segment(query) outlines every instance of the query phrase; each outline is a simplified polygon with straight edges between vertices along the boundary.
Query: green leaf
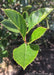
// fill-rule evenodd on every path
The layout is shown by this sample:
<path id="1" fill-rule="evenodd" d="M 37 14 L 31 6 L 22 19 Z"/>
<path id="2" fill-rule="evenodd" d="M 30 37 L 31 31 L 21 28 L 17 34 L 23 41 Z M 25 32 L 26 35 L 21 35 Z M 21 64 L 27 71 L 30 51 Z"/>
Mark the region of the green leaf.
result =
<path id="1" fill-rule="evenodd" d="M 9 3 L 11 3 L 15 2 L 16 4 L 16 0 L 8 0 Z"/>
<path id="2" fill-rule="evenodd" d="M 31 45 L 27 44 L 23 43 L 25 44 L 23 44 L 19 47 L 14 49 L 13 53 L 13 57 L 16 62 L 17 63 L 21 66 L 23 66 L 21 67 L 25 70 L 26 67 L 34 60 L 37 55 L 39 51 L 39 46 L 34 44 L 29 44 Z"/>
<path id="3" fill-rule="evenodd" d="M 46 18 L 49 13 L 54 9 L 52 8 L 40 8 L 42 9 L 38 9 L 38 10 L 31 13 L 28 19 L 28 23 L 29 27 L 28 32 L 36 25 L 40 23 L 42 20 Z"/>
<path id="4" fill-rule="evenodd" d="M 30 5 L 28 5 L 24 7 L 23 10 L 26 11 L 32 8 L 32 6 Z"/>
<path id="5" fill-rule="evenodd" d="M 0 57 L 4 58 L 2 57 L 8 57 L 8 53 L 7 50 L 3 50 L 5 51 L 0 51 Z"/>
<path id="6" fill-rule="evenodd" d="M 10 31 L 17 33 L 19 33 L 19 32 L 16 26 L 9 20 L 6 19 L 1 22 L 5 28 L 6 28 Z"/>
<path id="7" fill-rule="evenodd" d="M 8 57 L 8 53 L 6 49 L 5 51 L 2 51 L 2 57 Z"/>
<path id="8" fill-rule="evenodd" d="M 29 43 L 31 43 L 36 40 L 40 38 L 42 36 L 44 36 L 42 35 L 46 32 L 47 28 L 41 27 L 37 27 L 39 28 L 35 29 L 31 35 Z"/>
<path id="9" fill-rule="evenodd" d="M 17 27 L 21 34 L 23 38 L 24 40 L 25 38 L 27 29 L 25 20 L 24 20 L 22 15 L 18 12 L 14 10 L 10 9 L 3 9 L 6 14 L 10 19 L 15 26 Z"/>

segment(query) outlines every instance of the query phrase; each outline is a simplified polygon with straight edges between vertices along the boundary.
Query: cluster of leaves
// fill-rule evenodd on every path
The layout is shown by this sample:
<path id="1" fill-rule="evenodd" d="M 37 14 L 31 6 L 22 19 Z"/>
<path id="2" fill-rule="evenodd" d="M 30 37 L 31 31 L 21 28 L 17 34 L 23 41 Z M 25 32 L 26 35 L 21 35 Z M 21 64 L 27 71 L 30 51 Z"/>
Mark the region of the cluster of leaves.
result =
<path id="1" fill-rule="evenodd" d="M 7 46 L 9 45 L 9 40 L 8 37 L 10 36 L 11 37 L 11 39 L 17 39 L 18 33 L 14 33 L 7 31 L 7 29 L 5 29 L 2 25 L 0 25 L 0 58 L 1 58 L 1 62 L 3 57 L 7 56 L 7 54 L 8 53 L 6 49 Z M 17 0 L 5 0 L 3 1 L 3 0 L 0 0 L 1 3 L 1 7 L 3 7 L 3 8 L 12 8 L 15 9 L 15 7 L 17 7 L 18 6 L 18 4 L 20 5 L 19 3 L 22 3 L 20 2 L 18 3 Z M 4 17 L 2 15 L 0 15 L 0 22 L 3 20 L 4 20 Z M 18 11 L 20 11 L 19 9 Z M 14 32 L 16 31 L 14 30 Z M 17 30 L 18 32 L 20 32 Z M 16 2 L 17 2 L 17 3 Z M 27 8 L 27 7 L 26 7 Z"/>
<path id="2" fill-rule="evenodd" d="M 4 10 L 4 11 L 8 17 L 8 19 L 2 20 L 4 19 L 2 15 L 2 18 L 0 19 L 2 22 L 0 23 L 2 23 L 4 27 L 8 29 L 9 31 L 14 32 L 14 34 L 12 33 L 11 35 L 12 39 L 16 39 L 17 38 L 16 33 L 18 36 L 18 33 L 20 33 L 24 41 L 24 44 L 23 44 L 19 47 L 15 49 L 14 49 L 13 53 L 13 57 L 16 62 L 21 66 L 22 66 L 24 70 L 33 60 L 34 60 L 37 55 L 39 51 L 39 46 L 35 44 L 32 44 L 32 42 L 38 39 L 44 34 L 47 29 L 48 27 L 49 29 L 48 20 L 49 16 L 48 15 L 47 21 L 47 28 L 41 27 L 39 27 L 32 32 L 34 33 L 32 33 L 28 42 L 25 40 L 27 40 L 26 36 L 29 32 L 30 34 L 30 31 L 33 27 L 41 22 L 42 25 L 44 26 L 46 23 L 46 22 L 41 20 L 45 19 L 46 16 L 47 18 L 47 15 L 54 9 L 48 8 L 43 8 L 38 10 L 34 12 L 31 11 L 34 10 L 38 8 L 47 6 L 47 7 L 51 6 L 47 3 L 49 3 L 48 0 L 43 0 L 45 1 L 40 0 L 36 1 L 38 0 L 32 1 L 34 0 L 30 1 L 32 0 L 22 0 L 18 1 L 20 2 L 20 4 L 16 1 L 18 0 L 5 0 L 5 3 L 2 4 L 2 7 L 7 8 L 11 8 L 16 10 L 16 6 L 17 7 L 17 11 L 21 12 L 20 11 L 19 7 L 18 9 L 18 4 L 20 6 L 21 3 L 23 6 L 21 6 L 21 11 L 22 9 L 23 15 L 23 16 L 19 13 L 13 10 L 9 9 Z M 7 55 L 7 53 L 5 49 L 8 44 L 8 42 L 7 38 L 9 35 L 10 34 L 5 32 L 7 31 L 4 29 L 2 30 L 1 28 L 0 33 L 1 33 L 0 36 L 1 37 L 0 42 L 0 47 L 2 51 L 1 50 L 0 52 L 1 52 L 0 55 L 0 56 L 4 57 L 3 56 Z M 29 16 L 28 12 L 23 12 L 23 11 L 27 11 L 32 12 Z M 49 28 L 54 30 L 52 26 Z M 33 5 L 28 5 L 29 3 Z M 5 51 L 6 52 L 3 51 L 4 49 Z M 28 32 L 27 30 L 28 27 Z M 53 5 L 52 7 L 54 7 Z M 32 10 L 29 10 L 30 9 Z M 23 55 L 20 55 L 21 54 Z"/>
<path id="3" fill-rule="evenodd" d="M 45 34 L 44 38 L 43 38 L 44 41 L 41 40 L 40 38 L 39 41 L 42 44 L 42 43 L 47 44 L 43 42 L 45 41 L 51 37 L 51 35 L 49 35 L 51 31 L 54 33 L 54 22 L 53 21 L 54 20 L 54 17 L 53 14 L 54 14 L 54 11 L 50 14 L 47 16 L 47 18 L 46 18 L 40 23 L 41 26 L 45 26 L 46 27 L 49 28 L 49 32 L 47 31 L 48 32 L 47 35 Z M 54 1 L 52 0 L 50 2 L 49 0 L 32 0 L 30 4 L 32 4 L 32 9 L 30 10 L 32 12 L 33 10 L 39 9 L 39 8 L 43 8 L 43 7 L 51 7 L 54 8 Z M 51 33 L 52 35 L 53 36 L 54 34 Z M 48 36 L 49 35 L 49 38 L 47 38 Z M 47 39 L 44 39 L 44 38 L 47 38 Z M 34 1 L 32 2 L 32 1 Z M 53 37 L 52 38 L 53 38 Z M 52 39 L 53 40 L 53 39 Z M 42 42 L 41 41 L 42 41 Z"/>
<path id="4" fill-rule="evenodd" d="M 16 33 L 20 33 L 24 41 L 24 43 L 19 47 L 14 49 L 13 52 L 13 57 L 16 62 L 21 66 L 22 66 L 24 70 L 33 60 L 34 60 L 37 55 L 39 51 L 39 46 L 35 44 L 32 44 L 32 42 L 38 39 L 42 36 L 43 36 L 43 35 L 46 31 L 48 29 L 41 26 L 35 29 L 32 33 L 28 42 L 25 40 L 27 40 L 26 35 L 33 29 L 35 25 L 39 24 L 43 19 L 47 17 L 47 15 L 54 9 L 50 8 L 42 8 L 38 10 L 33 12 L 27 17 L 24 19 L 22 15 L 18 12 L 17 12 L 14 10 L 9 9 L 5 9 L 3 10 L 6 14 L 8 17 L 8 19 L 6 19 L 1 22 L 5 28 L 6 28 L 11 31 Z M 28 31 L 27 29 L 28 26 Z"/>

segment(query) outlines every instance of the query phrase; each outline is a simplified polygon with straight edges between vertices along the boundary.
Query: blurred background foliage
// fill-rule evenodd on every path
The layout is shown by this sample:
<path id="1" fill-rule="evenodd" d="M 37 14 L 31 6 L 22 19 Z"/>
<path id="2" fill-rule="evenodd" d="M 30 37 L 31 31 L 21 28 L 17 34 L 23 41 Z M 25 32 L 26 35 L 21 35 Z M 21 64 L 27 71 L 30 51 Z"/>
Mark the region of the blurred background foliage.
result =
<path id="1" fill-rule="evenodd" d="M 7 18 L 7 17 L 2 10 L 2 8 L 6 8 L 4 9 L 8 8 L 13 9 L 19 12 L 24 15 L 25 14 L 24 18 L 25 16 L 28 17 L 28 14 L 23 11 L 27 11 L 29 14 L 33 11 L 41 8 L 47 7 L 52 8 L 54 8 L 54 0 L 0 0 L 0 22 L 3 20 L 5 19 L 3 18 Z M 33 43 L 38 43 L 39 45 L 43 45 L 44 43 L 44 47 L 48 48 L 52 48 L 51 45 L 54 47 L 53 44 L 54 44 L 53 40 L 54 42 L 54 10 L 52 13 L 47 16 L 47 18 L 42 21 L 39 25 L 46 27 L 50 28 L 49 29 L 43 37 Z M 5 51 L 6 51 L 7 46 L 10 44 L 10 40 L 14 40 L 12 39 L 16 40 L 17 39 L 18 41 L 19 34 L 16 34 L 9 31 L 2 26 L 1 23 L 0 24 L 0 56 L 1 56 L 1 52 L 3 56 L 1 57 L 5 56 L 6 53 L 7 55 L 7 52 L 2 52 Z"/>

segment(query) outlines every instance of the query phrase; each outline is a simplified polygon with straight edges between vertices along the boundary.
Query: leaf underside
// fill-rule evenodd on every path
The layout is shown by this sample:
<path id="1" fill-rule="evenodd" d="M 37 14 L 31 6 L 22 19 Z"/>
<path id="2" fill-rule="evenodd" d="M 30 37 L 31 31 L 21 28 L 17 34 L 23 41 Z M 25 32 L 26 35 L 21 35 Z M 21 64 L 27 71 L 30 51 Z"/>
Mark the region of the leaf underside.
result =
<path id="1" fill-rule="evenodd" d="M 25 70 L 26 67 L 34 60 L 37 55 L 39 51 L 39 46 L 34 44 L 29 44 L 31 45 L 27 44 L 23 43 L 25 44 L 23 44 L 19 47 L 14 49 L 13 53 L 13 57 L 16 62 L 21 66 L 23 66 L 21 67 Z"/>
<path id="2" fill-rule="evenodd" d="M 1 22 L 5 28 L 6 28 L 10 31 L 17 33 L 19 33 L 19 32 L 16 26 L 9 20 L 6 19 Z"/>

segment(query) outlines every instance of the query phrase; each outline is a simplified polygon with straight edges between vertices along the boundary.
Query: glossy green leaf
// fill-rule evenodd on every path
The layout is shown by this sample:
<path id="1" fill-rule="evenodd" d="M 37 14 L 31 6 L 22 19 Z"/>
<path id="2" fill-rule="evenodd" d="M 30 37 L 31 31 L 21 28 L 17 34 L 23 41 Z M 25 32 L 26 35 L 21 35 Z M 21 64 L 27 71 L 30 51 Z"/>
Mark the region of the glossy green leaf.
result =
<path id="1" fill-rule="evenodd" d="M 1 22 L 5 28 L 6 28 L 10 31 L 17 33 L 19 33 L 19 32 L 16 26 L 9 20 L 6 19 Z"/>
<path id="2" fill-rule="evenodd" d="M 47 28 L 41 27 L 37 27 L 39 28 L 35 29 L 31 35 L 29 43 L 31 43 L 36 40 L 40 38 L 42 36 L 44 36 L 42 35 L 46 32 Z"/>
<path id="3" fill-rule="evenodd" d="M 14 10 L 10 9 L 4 9 L 4 11 L 8 17 L 9 17 L 13 24 L 17 27 L 21 34 L 23 38 L 24 40 L 25 38 L 27 29 L 25 20 L 24 20 L 22 15 L 18 12 Z"/>
<path id="4" fill-rule="evenodd" d="M 27 44 L 23 44 L 19 47 L 14 49 L 13 52 L 13 57 L 16 62 L 17 63 L 21 66 L 23 66 L 21 67 L 25 70 L 26 67 L 34 60 L 37 55 L 39 51 L 39 46 L 34 44 L 29 44 L 31 45 Z"/>
<path id="5" fill-rule="evenodd" d="M 31 13 L 29 17 L 28 22 L 29 27 L 28 32 L 36 25 L 40 23 L 42 20 L 46 18 L 49 13 L 54 9 L 52 8 L 40 8 L 42 9 L 38 9 L 38 10 Z"/>

